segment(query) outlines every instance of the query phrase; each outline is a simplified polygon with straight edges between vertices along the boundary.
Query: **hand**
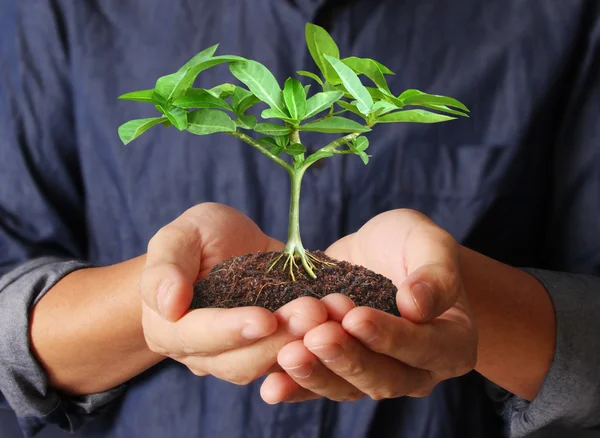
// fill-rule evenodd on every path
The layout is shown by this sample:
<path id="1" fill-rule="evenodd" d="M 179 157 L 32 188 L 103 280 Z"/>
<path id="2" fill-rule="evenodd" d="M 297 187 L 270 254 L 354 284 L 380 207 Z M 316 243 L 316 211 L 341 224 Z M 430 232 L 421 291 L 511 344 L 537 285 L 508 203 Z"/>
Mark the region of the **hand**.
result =
<path id="1" fill-rule="evenodd" d="M 341 295 L 331 295 L 322 300 L 328 311 L 329 321 L 309 331 L 303 339 L 289 343 L 279 352 L 278 362 L 285 372 L 276 372 L 268 376 L 260 391 L 265 402 L 299 401 L 323 396 L 335 400 L 355 400 L 367 395 L 376 400 L 406 396 L 424 396 L 430 393 L 436 384 L 443 380 L 464 374 L 473 369 L 476 362 L 478 335 L 468 304 L 459 269 L 458 246 L 454 239 L 422 214 L 407 210 L 397 210 L 384 213 L 371 220 L 355 234 L 343 238 L 327 250 L 330 256 L 364 266 L 391 279 L 398 288 L 397 305 L 403 317 L 399 318 L 368 307 L 356 308 L 349 299 Z"/>
<path id="2" fill-rule="evenodd" d="M 319 300 L 306 297 L 295 300 L 273 313 L 259 307 L 246 307 L 230 309 L 200 309 L 188 311 L 193 295 L 193 283 L 209 274 L 210 269 L 225 258 L 252 252 L 279 250 L 285 247 L 282 243 L 267 236 L 247 217 L 232 208 L 217 204 L 202 204 L 192 208 L 157 233 L 149 242 L 145 268 L 140 279 L 140 287 L 143 300 L 142 323 L 146 342 L 152 351 L 183 363 L 195 374 L 201 376 L 209 374 L 236 384 L 246 384 L 259 377 L 276 365 L 276 357 L 280 349 L 289 342 L 300 339 L 311 329 L 326 321 L 328 312 Z"/>

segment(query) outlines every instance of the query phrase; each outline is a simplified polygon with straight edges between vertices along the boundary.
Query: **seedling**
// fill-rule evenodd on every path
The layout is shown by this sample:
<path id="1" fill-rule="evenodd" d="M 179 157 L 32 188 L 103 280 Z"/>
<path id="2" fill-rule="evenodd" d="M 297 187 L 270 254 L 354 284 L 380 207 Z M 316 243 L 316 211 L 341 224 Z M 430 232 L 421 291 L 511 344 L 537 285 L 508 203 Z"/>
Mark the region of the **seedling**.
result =
<path id="1" fill-rule="evenodd" d="M 248 144 L 282 167 L 289 175 L 291 182 L 288 240 L 284 252 L 268 267 L 269 271 L 282 261 L 284 269 L 289 269 L 289 276 L 295 281 L 299 263 L 310 277 L 315 279 L 317 267 L 329 262 L 310 253 L 303 246 L 300 234 L 299 214 L 301 183 L 307 169 L 317 161 L 339 155 L 356 155 L 367 165 L 369 161 L 367 135 L 377 124 L 392 123 L 435 123 L 453 120 L 455 116 L 468 117 L 468 108 L 457 100 L 450 97 L 429 94 L 411 88 L 398 95 L 392 94 L 385 77 L 395 73 L 374 59 L 353 57 L 341 58 L 338 47 L 326 30 L 313 24 L 306 24 L 306 44 L 322 76 L 306 71 L 297 71 L 299 75 L 314 81 L 322 90 L 311 95 L 311 85 L 304 85 L 297 79 L 288 77 L 282 90 L 274 75 L 262 63 L 237 56 L 215 56 L 218 44 L 199 53 L 176 72 L 158 79 L 154 89 L 133 92 L 122 95 L 120 99 L 152 103 L 161 115 L 157 117 L 128 121 L 117 130 L 123 143 L 127 144 L 154 126 L 161 125 L 198 135 L 226 133 Z M 242 85 L 225 83 L 210 89 L 194 88 L 193 84 L 200 73 L 210 68 L 227 62 L 231 73 Z M 309 155 L 301 139 L 303 131 L 341 135 Z M 266 103 L 259 122 L 255 116 L 246 113 L 250 108 Z M 371 81 L 368 85 L 363 84 L 364 79 Z"/>

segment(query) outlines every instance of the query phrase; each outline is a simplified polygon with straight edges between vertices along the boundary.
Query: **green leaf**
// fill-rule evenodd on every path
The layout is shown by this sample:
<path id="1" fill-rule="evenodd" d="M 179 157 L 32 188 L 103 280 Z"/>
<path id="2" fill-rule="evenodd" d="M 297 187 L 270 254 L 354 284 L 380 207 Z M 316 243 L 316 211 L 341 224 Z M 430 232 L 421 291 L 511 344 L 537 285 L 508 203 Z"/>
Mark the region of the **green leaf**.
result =
<path id="1" fill-rule="evenodd" d="M 370 131 L 370 129 L 353 120 L 342 117 L 334 116 L 329 118 L 302 125 L 298 128 L 302 131 L 307 131 L 325 133 L 361 133 Z"/>
<path id="2" fill-rule="evenodd" d="M 304 90 L 306 95 L 308 96 L 310 88 L 311 88 L 311 87 L 310 83 L 309 85 L 304 86 Z"/>
<path id="3" fill-rule="evenodd" d="M 278 145 L 273 138 L 269 137 L 261 137 L 257 139 L 257 141 L 258 143 L 268 148 L 277 147 Z"/>
<path id="4" fill-rule="evenodd" d="M 332 91 L 330 92 L 324 92 L 318 93 L 308 99 L 307 104 L 307 110 L 304 118 L 306 119 L 311 117 L 327 109 L 342 97 L 344 93 L 340 91 Z"/>
<path id="5" fill-rule="evenodd" d="M 370 113 L 373 106 L 373 99 L 358 77 L 351 68 L 347 66 L 341 61 L 326 55 L 325 58 L 331 64 L 338 74 L 347 91 L 357 100 L 357 109 L 363 114 L 367 115 Z"/>
<path id="6" fill-rule="evenodd" d="M 270 152 L 277 156 L 281 154 L 284 150 L 284 148 L 280 146 L 273 147 L 275 148 L 270 149 Z"/>
<path id="7" fill-rule="evenodd" d="M 196 63 L 184 70 L 179 70 L 178 72 L 159 78 L 154 89 L 168 101 L 175 99 L 184 95 L 189 88 L 191 88 L 197 76 L 203 71 L 217 65 L 228 62 L 241 61 L 245 59 L 237 56 L 217 56 Z"/>
<path id="8" fill-rule="evenodd" d="M 368 77 L 376 86 L 389 92 L 389 87 L 385 78 L 379 67 L 373 60 L 355 57 L 350 57 L 342 60 L 342 62 L 358 74 L 362 74 Z"/>
<path id="9" fill-rule="evenodd" d="M 300 71 L 295 72 L 299 75 L 306 77 L 308 77 L 316 81 L 319 85 L 323 86 L 324 84 L 320 77 L 319 77 L 315 74 L 314 73 L 302 70 L 298 70 Z"/>
<path id="10" fill-rule="evenodd" d="M 191 59 L 178 70 L 181 71 L 186 71 L 194 67 L 212 57 L 218 48 L 219 44 L 210 47 L 200 52 Z"/>
<path id="11" fill-rule="evenodd" d="M 302 84 L 297 80 L 293 78 L 288 78 L 285 83 L 283 92 L 285 104 L 292 119 L 299 121 L 303 119 L 306 112 L 307 106 L 306 94 Z"/>
<path id="12" fill-rule="evenodd" d="M 260 99 L 256 97 L 253 93 L 241 87 L 236 87 L 234 92 L 232 96 L 232 105 L 235 112 L 242 115 L 251 107 L 260 102 Z"/>
<path id="13" fill-rule="evenodd" d="M 399 97 L 398 95 L 398 99 L 403 100 L 407 98 L 412 96 L 424 94 L 424 93 L 416 89 L 406 89 Z"/>
<path id="14" fill-rule="evenodd" d="M 274 139 L 276 143 L 276 144 L 282 148 L 284 148 L 288 145 L 289 141 L 289 135 L 276 135 L 275 137 L 274 135 Z"/>
<path id="15" fill-rule="evenodd" d="M 216 86 L 208 90 L 207 91 L 216 97 L 218 97 L 222 99 L 225 99 L 233 95 L 234 92 L 236 88 L 236 86 L 232 84 L 226 83 L 218 86 Z"/>
<path id="16" fill-rule="evenodd" d="M 355 139 L 354 144 L 355 148 L 359 151 L 365 151 L 369 146 L 369 142 L 368 138 L 362 136 Z"/>
<path id="17" fill-rule="evenodd" d="M 424 93 L 418 90 L 410 89 L 412 90 L 407 90 L 397 98 L 402 101 L 404 105 L 418 105 L 429 104 L 451 106 L 462 110 L 465 112 L 469 112 L 468 108 L 462 103 L 456 99 L 449 97 Z"/>
<path id="18" fill-rule="evenodd" d="M 306 148 L 302 144 L 296 143 L 292 143 L 285 148 L 285 152 L 289 154 L 289 155 L 296 156 L 302 154 L 306 152 Z"/>
<path id="19" fill-rule="evenodd" d="M 272 136 L 280 136 L 289 134 L 291 132 L 291 128 L 284 126 L 271 123 L 259 123 L 255 126 L 254 130 L 259 133 Z"/>
<path id="20" fill-rule="evenodd" d="M 188 111 L 185 109 L 179 108 L 173 105 L 169 105 L 164 113 L 168 119 L 178 130 L 182 131 L 187 128 L 187 121 Z"/>
<path id="21" fill-rule="evenodd" d="M 261 117 L 264 119 L 278 119 L 283 120 L 288 123 L 296 125 L 298 122 L 297 120 L 291 119 L 288 115 L 282 114 L 279 111 L 271 109 L 266 109 L 261 113 Z"/>
<path id="22" fill-rule="evenodd" d="M 282 153 L 284 149 L 285 145 L 283 146 L 279 145 L 273 138 L 269 137 L 262 137 L 257 140 L 257 141 L 275 155 L 278 155 Z"/>
<path id="23" fill-rule="evenodd" d="M 325 29 L 319 26 L 309 23 L 306 26 L 306 38 L 307 46 L 312 57 L 318 67 L 322 73 L 327 82 L 334 84 L 339 84 L 340 80 L 339 76 L 329 63 L 325 60 L 325 56 L 329 56 L 333 58 L 339 59 L 340 55 L 339 48 L 333 39 Z"/>
<path id="24" fill-rule="evenodd" d="M 275 109 L 284 114 L 286 114 L 283 94 L 274 76 L 265 66 L 258 62 L 250 60 L 242 62 L 235 62 L 230 64 L 230 71 L 236 78 L 246 85 L 251 92 L 262 101 L 268 104 L 271 108 Z"/>
<path id="25" fill-rule="evenodd" d="M 454 117 L 438 114 L 423 110 L 418 110 L 414 109 L 412 110 L 408 110 L 400 111 L 388 114 L 381 117 L 377 118 L 377 123 L 413 122 L 414 123 L 437 123 L 456 119 Z"/>
<path id="26" fill-rule="evenodd" d="M 365 165 L 366 165 L 369 163 L 369 159 L 371 156 L 366 154 L 364 151 L 358 151 L 358 154 L 359 156 L 362 160 Z"/>
<path id="27" fill-rule="evenodd" d="M 389 68 L 377 61 L 371 59 L 378 67 L 383 74 L 386 75 L 395 75 L 395 73 L 389 69 Z"/>
<path id="28" fill-rule="evenodd" d="M 425 104 L 418 105 L 427 108 L 432 109 L 450 114 L 457 115 L 457 116 L 469 118 L 469 115 L 461 111 L 453 109 L 443 105 Z"/>
<path id="29" fill-rule="evenodd" d="M 374 100 L 388 100 L 389 102 L 389 98 L 396 99 L 400 104 L 401 102 L 390 93 L 388 93 L 384 90 L 378 88 L 370 87 L 365 87 L 371 96 Z"/>
<path id="30" fill-rule="evenodd" d="M 187 130 L 191 133 L 197 135 L 204 135 L 221 132 L 236 132 L 236 124 L 228 115 L 220 111 L 216 110 L 202 109 L 189 113 L 188 118 L 188 125 Z"/>
<path id="31" fill-rule="evenodd" d="M 153 102 L 152 97 L 154 92 L 153 88 L 149 90 L 143 90 L 126 93 L 118 97 L 119 100 L 125 100 L 143 102 Z"/>
<path id="32" fill-rule="evenodd" d="M 336 89 L 336 85 L 326 82 L 323 86 L 323 92 L 340 91 L 337 87 Z"/>
<path id="33" fill-rule="evenodd" d="M 361 117 L 366 120 L 366 116 L 359 112 L 356 106 L 356 105 L 340 100 L 335 103 L 337 104 L 344 109 L 353 113 Z"/>
<path id="34" fill-rule="evenodd" d="M 385 100 L 381 100 L 377 102 L 376 102 L 373 107 L 373 112 L 372 112 L 375 117 L 379 117 L 380 116 L 396 110 L 398 109 L 398 107 L 392 103 L 389 102 Z"/>
<path id="35" fill-rule="evenodd" d="M 243 128 L 241 129 L 253 130 L 257 124 L 257 120 L 255 116 L 251 115 L 242 115 L 237 117 L 234 121 L 238 127 Z"/>
<path id="36" fill-rule="evenodd" d="M 163 98 L 159 94 L 154 93 L 153 95 L 154 105 L 157 110 L 167 117 L 171 124 L 181 131 L 187 129 L 187 117 L 188 111 L 165 102 Z"/>
<path id="37" fill-rule="evenodd" d="M 118 134 L 122 142 L 126 145 L 138 137 L 146 131 L 152 127 L 165 122 L 168 119 L 164 117 L 155 117 L 151 118 L 139 119 L 129 121 L 122 125 L 118 129 Z"/>
<path id="38" fill-rule="evenodd" d="M 321 159 L 328 158 L 334 156 L 334 153 L 326 151 L 317 151 L 305 159 L 304 163 L 305 165 L 309 165 Z"/>
<path id="39" fill-rule="evenodd" d="M 189 89 L 185 96 L 178 98 L 173 101 L 173 105 L 177 107 L 189 109 L 192 108 L 202 109 L 211 108 L 218 108 L 233 111 L 232 107 L 224 100 L 218 97 L 216 97 L 208 91 L 203 89 Z"/>

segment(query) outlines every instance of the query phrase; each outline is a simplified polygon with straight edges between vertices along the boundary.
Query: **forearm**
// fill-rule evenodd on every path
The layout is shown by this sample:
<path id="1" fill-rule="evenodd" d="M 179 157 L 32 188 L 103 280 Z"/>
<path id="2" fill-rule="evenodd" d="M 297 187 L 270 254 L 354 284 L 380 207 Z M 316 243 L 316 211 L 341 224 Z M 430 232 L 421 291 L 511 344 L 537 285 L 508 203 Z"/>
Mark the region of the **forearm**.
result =
<path id="1" fill-rule="evenodd" d="M 461 247 L 461 264 L 464 283 L 479 331 L 478 361 L 475 369 L 487 378 L 510 392 L 523 398 L 531 400 L 536 396 L 549 369 L 554 356 L 556 333 L 556 326 L 554 310 L 550 297 L 542 285 L 530 275 L 520 270 L 503 264 L 468 249 Z"/>
<path id="2" fill-rule="evenodd" d="M 121 384 L 160 361 L 162 357 L 149 350 L 144 339 L 141 322 L 141 300 L 138 290 L 138 279 L 144 265 L 144 256 L 114 266 L 76 270 L 56 284 L 36 305 L 31 316 L 31 340 L 34 353 L 45 369 L 53 386 L 58 389 L 71 394 L 88 394 L 103 391 Z"/>

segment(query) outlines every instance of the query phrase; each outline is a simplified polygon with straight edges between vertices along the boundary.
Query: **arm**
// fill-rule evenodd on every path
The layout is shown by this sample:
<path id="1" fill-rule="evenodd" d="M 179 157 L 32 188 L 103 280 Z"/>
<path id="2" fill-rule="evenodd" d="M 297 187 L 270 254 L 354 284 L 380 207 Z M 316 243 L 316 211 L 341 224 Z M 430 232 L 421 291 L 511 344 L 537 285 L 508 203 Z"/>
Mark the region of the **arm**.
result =
<path id="1" fill-rule="evenodd" d="M 543 286 L 534 277 L 523 271 L 496 261 L 466 248 L 460 246 L 460 266 L 465 289 L 469 300 L 479 335 L 476 370 L 493 382 L 512 393 L 531 401 L 536 396 L 549 369 L 554 356 L 556 329 L 554 310 L 550 297 Z"/>
<path id="2" fill-rule="evenodd" d="M 82 269 L 69 274 L 50 289 L 34 308 L 30 319 L 32 349 L 46 371 L 51 385 L 56 388 L 71 394 L 91 394 L 112 388 L 128 380 L 164 358 L 148 349 L 144 336 L 141 323 L 141 301 L 138 289 L 139 278 L 144 266 L 145 256 L 108 267 Z M 57 328 L 57 321 L 63 322 Z"/>

